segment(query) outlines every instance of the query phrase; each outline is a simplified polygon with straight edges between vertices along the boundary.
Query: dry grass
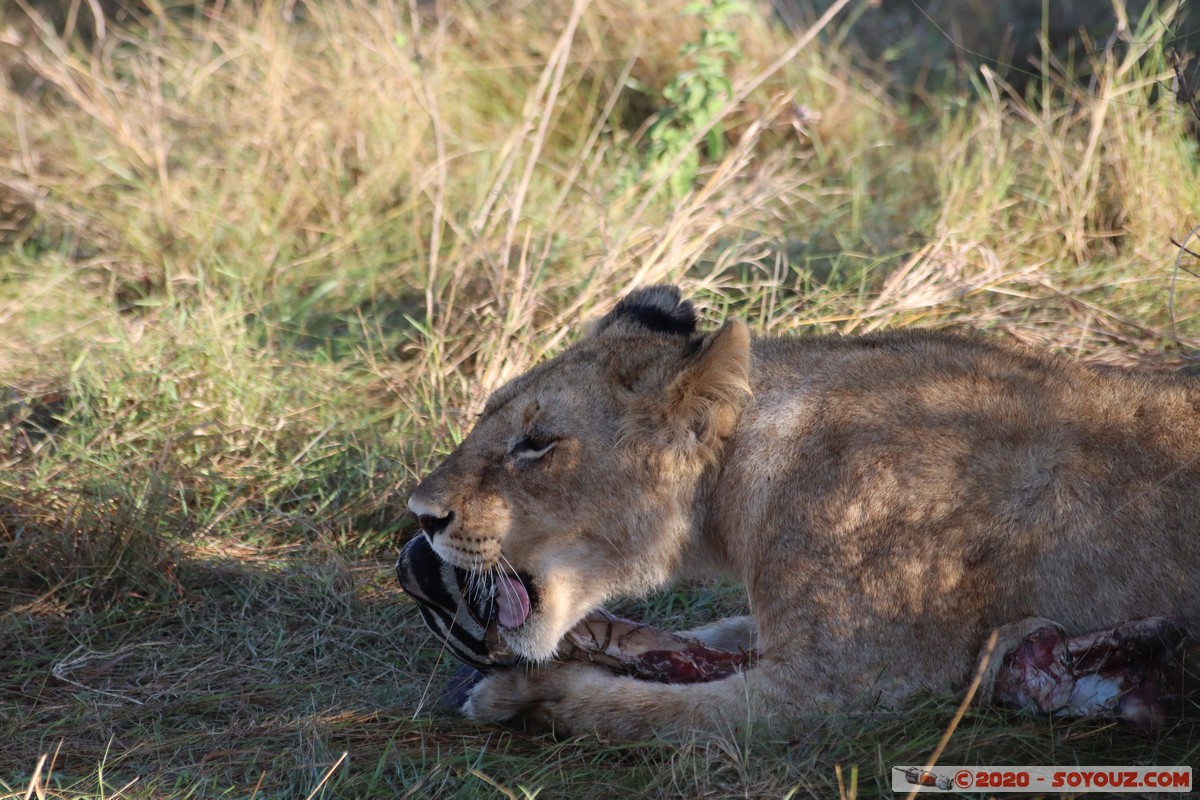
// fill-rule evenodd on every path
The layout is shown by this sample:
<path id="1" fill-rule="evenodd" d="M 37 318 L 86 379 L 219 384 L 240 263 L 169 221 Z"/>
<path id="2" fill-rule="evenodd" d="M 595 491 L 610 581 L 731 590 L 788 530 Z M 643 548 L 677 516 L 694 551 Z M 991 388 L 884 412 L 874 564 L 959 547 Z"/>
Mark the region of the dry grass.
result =
<path id="1" fill-rule="evenodd" d="M 698 29 L 679 2 L 459 3 L 449 8 L 358 1 L 145 4 L 137 17 L 89 23 L 93 2 L 75 2 L 76 32 L 66 37 L 24 0 L 0 13 L 0 376 L 0 713 L 1 797 L 612 796 L 832 796 L 856 765 L 859 796 L 883 793 L 891 763 L 924 763 L 954 713 L 957 698 L 937 698 L 903 718 L 815 720 L 799 741 L 662 742 L 628 747 L 546 741 L 477 728 L 436 711 L 438 653 L 391 579 L 387 561 L 405 535 L 404 493 L 458 439 L 491 389 L 569 342 L 581 324 L 636 283 L 681 281 L 711 320 L 737 313 L 768 333 L 854 332 L 901 325 L 976 328 L 1104 362 L 1169 368 L 1195 364 L 1200 347 L 1195 260 L 1170 245 L 1197 225 L 1200 182 L 1186 115 L 1158 85 L 1171 76 L 1159 42 L 1179 20 L 1174 4 L 1158 5 L 1123 46 L 1094 53 L 1086 85 L 1050 58 L 1028 97 L 981 69 L 969 90 L 933 94 L 921 109 L 895 100 L 855 66 L 841 36 L 782 60 L 796 38 L 757 13 L 733 18 L 743 56 L 728 75 L 740 94 L 714 123 L 728 147 L 703 163 L 690 193 L 673 197 L 646 164 L 646 132 Z M 1157 737 L 974 710 L 957 727 L 942 762 L 1199 763 L 1193 720 Z M 734 589 L 670 593 L 626 610 L 668 623 L 738 605 Z"/>

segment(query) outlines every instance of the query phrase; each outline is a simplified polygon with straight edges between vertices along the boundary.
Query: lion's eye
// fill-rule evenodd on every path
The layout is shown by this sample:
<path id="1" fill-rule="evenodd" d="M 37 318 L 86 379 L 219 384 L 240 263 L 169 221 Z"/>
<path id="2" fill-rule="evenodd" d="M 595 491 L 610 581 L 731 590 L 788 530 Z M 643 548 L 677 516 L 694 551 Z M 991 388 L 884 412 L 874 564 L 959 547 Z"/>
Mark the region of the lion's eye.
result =
<path id="1" fill-rule="evenodd" d="M 558 440 L 545 436 L 525 436 L 512 448 L 511 455 L 522 460 L 535 460 L 547 455 L 555 446 Z"/>

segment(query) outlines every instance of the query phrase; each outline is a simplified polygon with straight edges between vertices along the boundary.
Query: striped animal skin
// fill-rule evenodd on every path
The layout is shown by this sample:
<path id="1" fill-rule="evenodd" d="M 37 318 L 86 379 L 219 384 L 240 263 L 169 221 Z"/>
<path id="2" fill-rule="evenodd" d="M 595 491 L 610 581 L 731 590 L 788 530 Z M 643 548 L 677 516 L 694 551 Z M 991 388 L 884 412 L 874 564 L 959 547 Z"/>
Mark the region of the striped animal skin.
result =
<path id="1" fill-rule="evenodd" d="M 421 534 L 412 539 L 401 552 L 396 567 L 398 579 L 402 587 L 415 601 L 426 625 L 454 656 L 464 663 L 480 670 L 516 664 L 520 659 L 505 650 L 498 640 L 493 580 L 488 576 L 472 576 L 465 570 L 447 564 L 435 554 L 427 537 Z"/>

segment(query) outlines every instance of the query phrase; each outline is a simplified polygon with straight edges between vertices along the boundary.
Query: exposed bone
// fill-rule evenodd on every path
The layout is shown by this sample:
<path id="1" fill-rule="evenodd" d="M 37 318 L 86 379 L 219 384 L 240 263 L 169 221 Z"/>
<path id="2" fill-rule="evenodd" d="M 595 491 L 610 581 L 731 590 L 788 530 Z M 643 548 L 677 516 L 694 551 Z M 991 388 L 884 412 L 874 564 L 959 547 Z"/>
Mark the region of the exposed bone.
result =
<path id="1" fill-rule="evenodd" d="M 1182 677 L 1180 655 L 1185 637 L 1178 625 L 1168 617 L 1147 617 L 1128 621 L 1115 627 L 1067 639 L 1059 626 L 1047 626 L 1031 633 L 1021 644 L 1005 655 L 996 682 L 993 701 L 1018 707 L 1034 713 L 1056 716 L 1116 718 L 1144 728 L 1162 725 L 1180 700 Z"/>

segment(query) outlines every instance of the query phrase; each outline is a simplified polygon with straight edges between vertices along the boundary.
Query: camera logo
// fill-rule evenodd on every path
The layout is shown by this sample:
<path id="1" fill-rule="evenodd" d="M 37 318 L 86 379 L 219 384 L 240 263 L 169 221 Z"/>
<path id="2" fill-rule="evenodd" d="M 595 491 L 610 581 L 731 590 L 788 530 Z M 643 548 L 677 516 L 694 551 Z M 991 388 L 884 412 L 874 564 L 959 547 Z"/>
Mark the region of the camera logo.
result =
<path id="1" fill-rule="evenodd" d="M 955 788 L 954 777 L 938 775 L 934 772 L 916 767 L 909 767 L 901 770 L 906 782 L 913 785 L 934 788 L 947 791 Z M 902 769 L 898 767 L 894 769 Z"/>

